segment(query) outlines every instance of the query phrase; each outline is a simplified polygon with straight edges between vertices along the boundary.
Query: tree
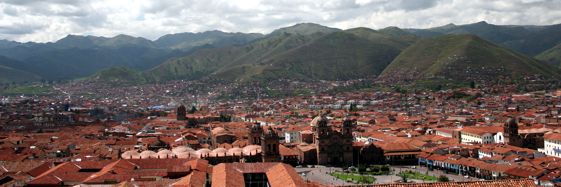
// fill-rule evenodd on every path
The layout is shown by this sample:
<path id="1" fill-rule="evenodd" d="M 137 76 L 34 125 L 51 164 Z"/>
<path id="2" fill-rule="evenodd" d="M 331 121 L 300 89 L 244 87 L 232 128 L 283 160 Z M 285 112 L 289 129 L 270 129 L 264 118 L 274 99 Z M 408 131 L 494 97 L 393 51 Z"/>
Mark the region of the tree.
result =
<path id="1" fill-rule="evenodd" d="M 190 109 L 189 114 L 194 114 L 197 110 L 195 106 L 192 106 L 191 111 Z"/>
<path id="2" fill-rule="evenodd" d="M 187 126 L 190 127 L 194 127 L 198 125 L 198 123 L 196 119 L 189 118 L 187 122 Z"/>
<path id="3" fill-rule="evenodd" d="M 470 88 L 472 88 L 472 89 L 476 87 L 475 82 L 476 81 L 471 81 L 470 84 Z"/>
<path id="4" fill-rule="evenodd" d="M 223 114 L 220 114 L 219 121 L 222 122 L 231 122 L 231 116 Z"/>
<path id="5" fill-rule="evenodd" d="M 405 173 L 401 173 L 403 174 L 400 174 L 401 178 L 401 182 L 406 183 L 408 182 L 408 179 L 406 174 Z"/>
<path id="6" fill-rule="evenodd" d="M 350 112 L 354 112 L 358 111 L 358 108 L 356 104 L 350 104 L 349 110 Z"/>
<path id="7" fill-rule="evenodd" d="M 449 182 L 449 178 L 443 175 L 440 175 L 438 179 L 439 182 Z"/>

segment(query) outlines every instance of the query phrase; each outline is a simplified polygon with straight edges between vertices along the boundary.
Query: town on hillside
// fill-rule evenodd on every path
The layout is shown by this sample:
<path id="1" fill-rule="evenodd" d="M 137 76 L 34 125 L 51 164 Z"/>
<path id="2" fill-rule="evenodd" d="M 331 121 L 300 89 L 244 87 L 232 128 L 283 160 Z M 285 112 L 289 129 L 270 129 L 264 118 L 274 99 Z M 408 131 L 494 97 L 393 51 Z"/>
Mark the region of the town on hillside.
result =
<path id="1" fill-rule="evenodd" d="M 561 0 L 165 0 L 0 0 L 0 187 L 561 187 Z"/>
<path id="2" fill-rule="evenodd" d="M 561 172 L 561 90 L 522 92 L 514 86 L 468 87 L 436 91 L 386 90 L 373 89 L 329 92 L 357 82 L 319 82 L 306 87 L 315 94 L 274 97 L 255 90 L 253 98 L 241 97 L 218 99 L 216 94 L 237 85 L 216 85 L 209 89 L 200 83 L 178 81 L 166 84 L 124 87 L 119 89 L 108 88 L 98 84 L 60 84 L 55 87 L 60 94 L 28 96 L 3 96 L 0 105 L 0 183 L 5 186 L 258 186 L 348 186 L 359 185 L 388 186 L 398 183 L 402 186 L 439 185 L 495 186 L 505 184 L 552 186 L 560 184 Z M 291 83 L 272 85 L 270 89 L 281 87 L 291 90 L 302 89 L 303 85 L 296 81 Z M 84 94 L 85 87 L 96 94 Z M 258 89 L 243 88 L 240 93 Z"/>

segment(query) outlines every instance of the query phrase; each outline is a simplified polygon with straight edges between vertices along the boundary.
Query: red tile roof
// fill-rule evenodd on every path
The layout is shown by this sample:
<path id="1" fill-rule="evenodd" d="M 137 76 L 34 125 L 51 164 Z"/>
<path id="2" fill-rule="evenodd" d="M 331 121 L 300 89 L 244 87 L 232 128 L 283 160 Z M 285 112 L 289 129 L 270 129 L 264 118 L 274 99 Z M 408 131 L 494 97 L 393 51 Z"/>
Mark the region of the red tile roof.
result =
<path id="1" fill-rule="evenodd" d="M 276 163 L 270 162 L 268 163 L 225 163 L 219 164 L 213 168 L 212 177 L 212 186 L 233 186 L 235 187 L 240 186 L 240 187 L 245 185 L 244 177 L 243 174 L 248 173 L 265 173 L 271 187 L 289 187 L 306 186 L 302 179 L 291 166 L 283 163 Z"/>
<path id="2" fill-rule="evenodd" d="M 172 184 L 172 187 L 203 187 L 206 183 L 206 172 L 194 171 L 188 175 L 182 178 L 178 181 Z"/>

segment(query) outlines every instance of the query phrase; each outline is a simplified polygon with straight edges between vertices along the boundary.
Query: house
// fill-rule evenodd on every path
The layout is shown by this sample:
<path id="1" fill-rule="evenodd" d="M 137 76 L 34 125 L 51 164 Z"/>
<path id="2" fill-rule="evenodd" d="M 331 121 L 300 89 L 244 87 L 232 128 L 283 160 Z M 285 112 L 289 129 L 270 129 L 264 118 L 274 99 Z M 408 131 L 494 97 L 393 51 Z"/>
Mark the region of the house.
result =
<path id="1" fill-rule="evenodd" d="M 549 156 L 560 157 L 561 157 L 561 133 L 549 133 L 544 135 L 544 148 L 537 150 Z"/>
<path id="2" fill-rule="evenodd" d="M 463 143 L 472 144 L 472 143 L 483 144 L 502 143 L 504 141 L 504 137 L 502 131 L 502 127 L 490 126 L 486 127 L 467 127 L 463 128 L 460 132 L 461 141 L 459 142 Z"/>

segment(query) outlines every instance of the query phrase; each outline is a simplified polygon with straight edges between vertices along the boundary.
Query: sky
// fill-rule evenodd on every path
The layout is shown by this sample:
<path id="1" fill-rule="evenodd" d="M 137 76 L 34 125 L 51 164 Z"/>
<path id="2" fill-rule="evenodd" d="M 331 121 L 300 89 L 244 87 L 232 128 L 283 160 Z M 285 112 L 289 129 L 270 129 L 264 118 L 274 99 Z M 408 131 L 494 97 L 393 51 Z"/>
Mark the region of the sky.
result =
<path id="1" fill-rule="evenodd" d="M 266 34 L 278 28 L 309 22 L 342 29 L 358 27 L 366 27 L 377 29 L 393 26 L 404 28 L 427 28 L 449 24 L 465 24 L 483 21 L 494 24 L 505 25 L 547 25 L 561 23 L 561 0 L 0 0 L 0 39 L 4 39 L 25 42 L 49 42 L 58 40 L 69 34 L 82 35 L 90 35 L 110 37 L 120 34 L 124 34 L 142 37 L 153 40 L 165 34 L 185 32 L 201 32 L 211 30 L 219 30 L 229 32 L 253 32 Z"/>

